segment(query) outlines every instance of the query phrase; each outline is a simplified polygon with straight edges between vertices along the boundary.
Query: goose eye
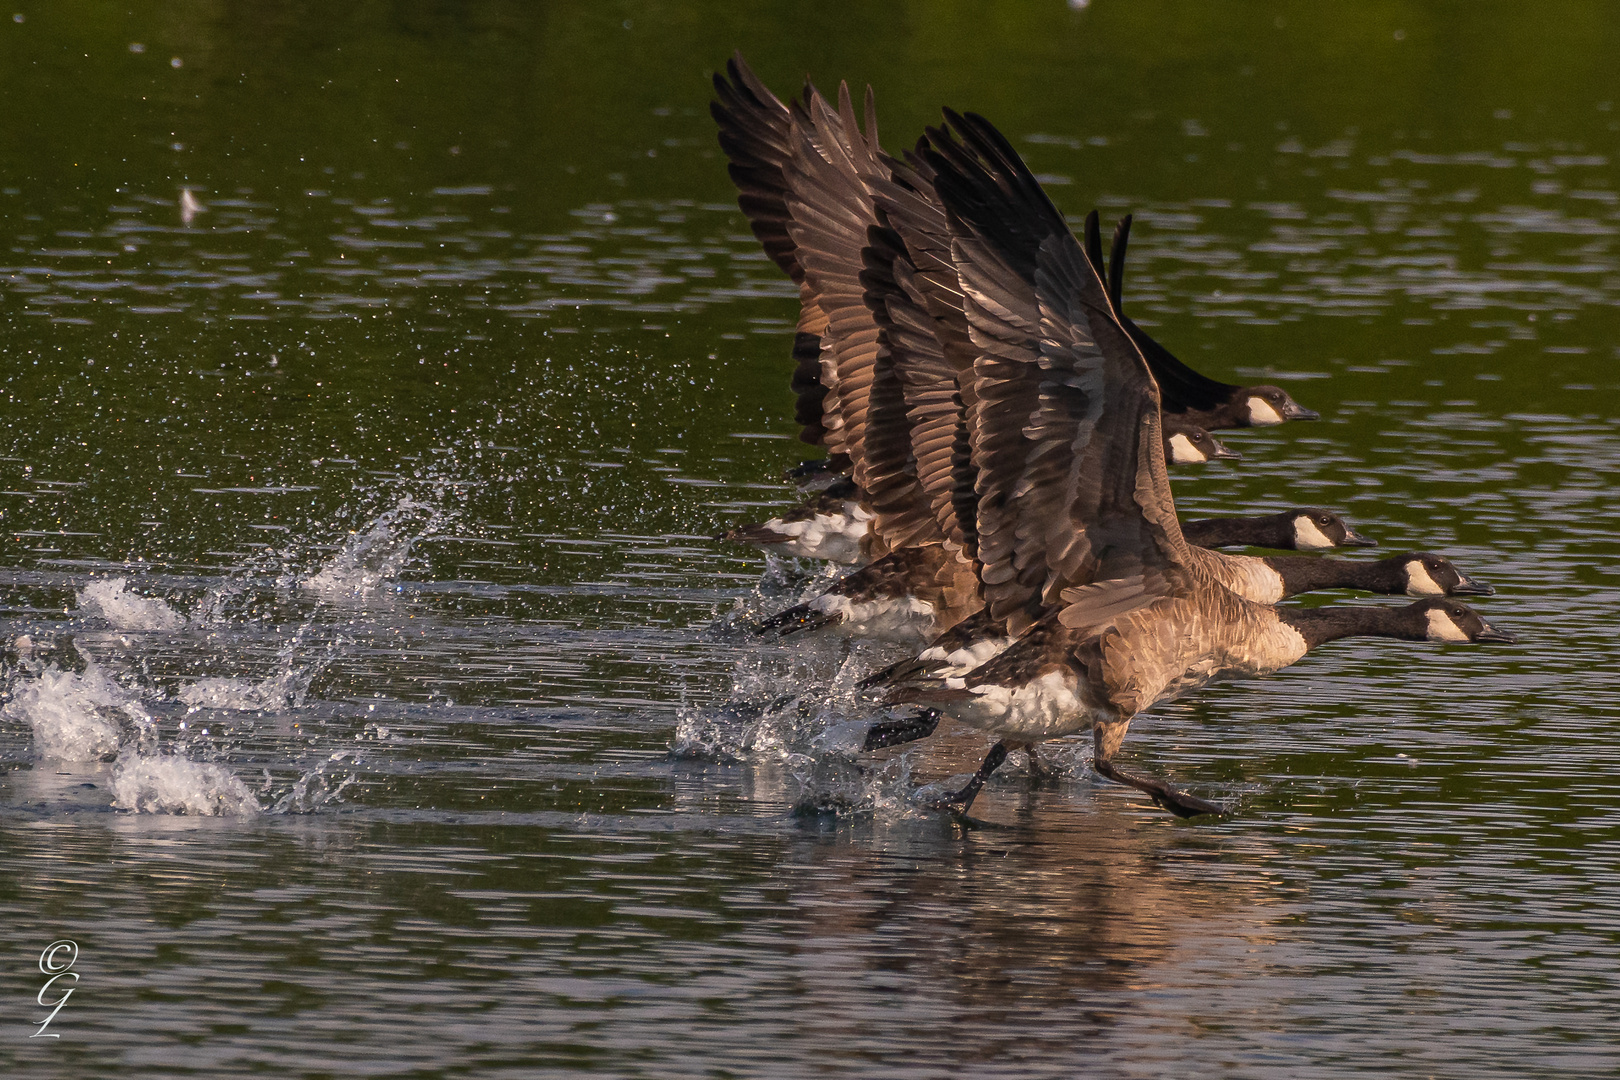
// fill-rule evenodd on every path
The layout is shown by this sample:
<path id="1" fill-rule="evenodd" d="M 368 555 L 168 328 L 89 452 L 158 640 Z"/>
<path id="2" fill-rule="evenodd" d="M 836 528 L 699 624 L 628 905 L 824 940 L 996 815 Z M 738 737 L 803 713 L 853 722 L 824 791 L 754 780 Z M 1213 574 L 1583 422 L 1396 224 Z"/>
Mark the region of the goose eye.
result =
<path id="1" fill-rule="evenodd" d="M 1319 523 L 1324 525 L 1331 524 L 1332 518 L 1326 514 L 1318 518 Z"/>

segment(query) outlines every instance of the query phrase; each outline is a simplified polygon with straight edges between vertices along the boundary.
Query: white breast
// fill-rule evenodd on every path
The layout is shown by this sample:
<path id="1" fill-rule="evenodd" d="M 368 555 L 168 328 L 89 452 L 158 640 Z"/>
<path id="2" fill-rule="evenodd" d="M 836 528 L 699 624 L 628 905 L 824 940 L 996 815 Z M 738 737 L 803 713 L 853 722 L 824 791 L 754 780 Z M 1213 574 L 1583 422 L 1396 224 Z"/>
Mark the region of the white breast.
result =
<path id="1" fill-rule="evenodd" d="M 854 563 L 861 558 L 861 541 L 868 534 L 873 515 L 854 502 L 846 503 L 844 514 L 835 515 L 817 514 L 808 519 L 788 522 L 777 519 L 767 523 L 772 531 L 789 538 L 779 545 L 783 553 L 795 557 L 823 559 L 844 563 Z"/>
<path id="2" fill-rule="evenodd" d="M 957 719 L 1011 740 L 1037 741 L 1071 734 L 1089 727 L 1094 721 L 1093 711 L 1062 672 L 1052 671 L 1029 683 L 1016 687 L 988 684 L 966 687 L 974 696 L 970 699 L 953 703 L 945 709 Z M 947 679 L 947 685 L 960 689 L 964 688 L 961 678 Z"/>
<path id="3" fill-rule="evenodd" d="M 941 675 L 964 675 L 976 669 L 1010 647 L 1015 639 L 1008 637 L 998 637 L 974 642 L 940 657 L 945 665 Z"/>
<path id="4" fill-rule="evenodd" d="M 845 633 L 905 642 L 912 642 L 933 636 L 935 622 L 935 611 L 932 603 L 910 596 L 859 601 L 837 594 L 824 594 L 807 605 L 814 611 L 842 616 L 838 627 Z"/>
<path id="5" fill-rule="evenodd" d="M 1282 576 L 1273 568 L 1261 559 L 1242 556 L 1230 556 L 1228 564 L 1235 572 L 1229 575 L 1228 588 L 1237 595 L 1256 603 L 1275 604 L 1284 598 L 1284 585 Z"/>

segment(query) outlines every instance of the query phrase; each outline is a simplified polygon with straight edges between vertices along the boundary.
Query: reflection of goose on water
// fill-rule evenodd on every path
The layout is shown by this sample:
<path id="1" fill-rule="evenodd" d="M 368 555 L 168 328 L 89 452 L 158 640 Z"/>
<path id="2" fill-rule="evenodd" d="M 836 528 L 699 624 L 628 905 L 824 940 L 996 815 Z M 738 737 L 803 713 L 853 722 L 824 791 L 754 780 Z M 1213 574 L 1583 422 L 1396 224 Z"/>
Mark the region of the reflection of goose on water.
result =
<path id="1" fill-rule="evenodd" d="M 810 87 L 788 109 L 734 59 L 714 110 L 742 204 L 767 251 L 800 284 L 802 311 L 794 351 L 802 437 L 829 449 L 829 469 L 848 461 L 851 483 L 838 497 L 872 515 L 858 554 L 870 562 L 820 597 L 765 621 L 761 628 L 788 632 L 836 623 L 849 633 L 901 638 L 946 634 L 916 660 L 878 674 L 891 702 L 930 705 L 918 718 L 872 725 L 868 750 L 928 735 L 944 712 L 1000 738 L 969 784 L 942 804 L 964 811 L 1008 752 L 1093 727 L 1097 770 L 1184 816 L 1219 809 L 1157 780 L 1122 771 L 1112 760 L 1134 714 L 1218 679 L 1280 671 L 1320 643 L 1355 634 L 1449 642 L 1511 641 L 1449 595 L 1490 592 L 1439 556 L 1418 552 L 1375 562 L 1226 555 L 1191 543 L 1178 522 L 1165 468 L 1181 449 L 1172 428 L 1260 426 L 1316 417 L 1275 387 L 1235 387 L 1194 374 L 1120 314 L 1128 219 L 1121 223 L 1105 265 L 1096 215 L 1088 217 L 1083 247 L 1012 147 L 983 119 L 946 112 L 948 124 L 898 160 L 880 151 L 870 90 L 863 132 L 846 86 L 835 107 Z M 1368 544 L 1331 511 L 1305 508 L 1255 519 L 1215 519 L 1189 529 L 1203 542 L 1312 550 Z M 1407 608 L 1278 609 L 1276 602 L 1301 591 L 1344 587 L 1431 597 Z"/>

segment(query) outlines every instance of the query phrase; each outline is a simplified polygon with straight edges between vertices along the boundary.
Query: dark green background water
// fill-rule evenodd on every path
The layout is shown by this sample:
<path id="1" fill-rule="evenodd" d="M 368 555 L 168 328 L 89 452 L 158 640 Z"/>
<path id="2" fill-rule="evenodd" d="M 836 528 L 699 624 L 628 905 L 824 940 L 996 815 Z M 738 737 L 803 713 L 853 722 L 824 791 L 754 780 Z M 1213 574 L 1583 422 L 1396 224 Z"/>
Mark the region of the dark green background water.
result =
<path id="1" fill-rule="evenodd" d="M 7 1075 L 813 1075 L 1593 1076 L 1619 1067 L 1620 886 L 1613 611 L 1620 594 L 1617 256 L 1620 20 L 1604 4 L 1093 3 L 1065 4 L 22 4 L 0 13 L 0 613 L 8 703 L 0 713 L 0 1062 Z M 855 713 L 846 686 L 880 650 L 753 642 L 732 615 L 783 605 L 811 582 L 705 537 L 791 495 L 775 477 L 796 459 L 785 358 L 797 300 L 745 230 L 707 118 L 708 77 L 736 47 L 784 95 L 803 77 L 875 86 L 887 147 L 907 146 L 943 103 L 985 113 L 1015 140 L 1067 213 L 1137 214 L 1127 303 L 1170 347 L 1213 376 L 1281 381 L 1325 422 L 1233 436 L 1245 462 L 1177 476 L 1183 513 L 1246 513 L 1311 502 L 1341 508 L 1388 550 L 1441 549 L 1500 591 L 1481 607 L 1525 640 L 1516 650 L 1338 643 L 1274 679 L 1212 690 L 1133 725 L 1132 759 L 1240 808 L 1230 820 L 1187 826 L 1088 776 L 1080 746 L 1058 754 L 1064 781 L 1036 791 L 1010 772 L 979 806 L 995 827 L 967 832 L 906 805 L 910 785 L 969 767 L 983 746 L 960 736 L 862 777 L 817 755 L 813 736 Z M 80 944 L 77 993 L 38 1040 L 38 952 L 58 937 Z M 121 749 L 65 761 L 42 748 L 78 719 L 115 728 Z M 746 703 L 831 685 L 764 719 Z M 110 808 L 131 777 L 145 811 Z M 183 223 L 183 187 L 207 208 Z"/>

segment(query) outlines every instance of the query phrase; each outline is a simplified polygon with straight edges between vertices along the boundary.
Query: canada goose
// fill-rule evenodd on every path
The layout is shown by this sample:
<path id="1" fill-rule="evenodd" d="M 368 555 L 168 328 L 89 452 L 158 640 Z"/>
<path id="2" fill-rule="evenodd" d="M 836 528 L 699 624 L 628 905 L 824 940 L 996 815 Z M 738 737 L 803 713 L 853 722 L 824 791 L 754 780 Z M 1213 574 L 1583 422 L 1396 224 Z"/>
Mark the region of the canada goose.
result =
<path id="1" fill-rule="evenodd" d="M 731 84 L 717 76 L 716 118 L 756 233 L 800 285 L 804 308 L 823 329 L 818 345 L 824 412 L 821 431 L 851 462 L 861 499 L 819 500 L 805 512 L 728 534 L 734 538 L 781 545 L 781 551 L 876 561 L 818 598 L 765 621 L 757 629 L 789 633 L 837 623 L 850 631 L 927 638 L 972 613 L 977 475 L 963 445 L 974 408 L 974 349 L 963 313 L 943 207 L 933 192 L 928 163 L 910 154 L 904 162 L 884 156 L 878 146 L 873 99 L 867 94 L 865 133 L 859 128 L 847 86 L 840 85 L 837 110 L 809 86 L 791 108 L 783 106 L 734 59 Z M 1167 459 L 1188 461 L 1230 455 L 1217 442 L 1180 418 L 1161 424 Z M 898 555 L 906 547 L 941 547 L 921 555 Z"/>
<path id="2" fill-rule="evenodd" d="M 1341 516 L 1332 511 L 1316 507 L 1302 507 L 1267 516 L 1199 519 L 1182 522 L 1183 537 L 1190 543 L 1202 547 L 1248 546 L 1288 550 L 1314 551 L 1342 547 L 1376 547 L 1378 542 L 1356 534 Z"/>
<path id="3" fill-rule="evenodd" d="M 1002 431 L 980 457 L 979 545 L 984 597 L 989 617 L 1004 620 L 1019 639 L 993 659 L 963 676 L 898 687 L 887 700 L 927 704 L 1001 737 L 972 780 L 944 803 L 965 810 L 1010 749 L 1094 727 L 1096 771 L 1147 793 L 1159 804 L 1183 816 L 1220 810 L 1157 779 L 1129 774 L 1111 762 L 1135 713 L 1221 678 L 1280 671 L 1318 644 L 1354 633 L 1437 641 L 1512 641 L 1456 600 L 1431 598 L 1399 610 L 1376 608 L 1281 609 L 1240 597 L 1231 587 L 1247 563 L 1187 545 L 1177 520 L 1160 437 L 1159 389 L 1137 345 L 1119 322 L 1095 268 L 1016 152 L 982 117 L 945 112 L 948 129 L 930 129 L 925 154 L 950 217 L 953 250 L 975 341 L 987 354 L 976 367 L 985 427 Z"/>
<path id="4" fill-rule="evenodd" d="M 1517 638 L 1494 628 L 1467 605 L 1444 598 L 1423 599 L 1405 607 L 1345 606 L 1303 609 L 1254 604 L 1220 589 L 1161 599 L 1105 618 L 1101 625 L 1064 626 L 1063 616 L 1087 622 L 1086 608 L 1110 609 L 1141 583 L 1115 580 L 1096 585 L 1084 600 L 1031 629 L 1016 645 L 967 675 L 899 688 L 888 700 L 922 704 L 1001 737 L 967 785 L 940 802 L 964 814 L 1009 750 L 1094 728 L 1094 767 L 1102 776 L 1146 792 L 1155 803 L 1182 817 L 1223 812 L 1221 807 L 1178 790 L 1163 781 L 1125 771 L 1112 764 L 1132 718 L 1141 711 L 1217 680 L 1268 674 L 1286 668 L 1318 645 L 1347 636 L 1374 636 L 1445 643 L 1515 642 Z M 923 726 L 934 719 L 925 715 L 911 722 Z"/>

